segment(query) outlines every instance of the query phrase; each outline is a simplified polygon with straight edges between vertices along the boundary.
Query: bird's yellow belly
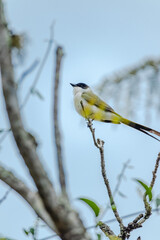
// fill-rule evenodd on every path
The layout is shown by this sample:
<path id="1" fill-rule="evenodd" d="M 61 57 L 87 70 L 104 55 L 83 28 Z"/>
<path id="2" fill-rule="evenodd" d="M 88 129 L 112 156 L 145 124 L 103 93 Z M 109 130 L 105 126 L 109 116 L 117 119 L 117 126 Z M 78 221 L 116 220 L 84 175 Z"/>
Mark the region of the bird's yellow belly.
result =
<path id="1" fill-rule="evenodd" d="M 77 101 L 79 100 L 75 101 L 75 107 L 78 113 L 83 117 L 87 119 L 90 119 L 98 121 L 103 121 L 107 120 L 112 121 L 113 115 L 113 114 L 109 112 L 105 112 L 105 111 L 100 109 L 95 106 L 88 104 L 84 101 L 83 100 Z"/>
<path id="2" fill-rule="evenodd" d="M 120 118 L 113 113 L 108 111 L 106 111 L 103 109 L 98 108 L 94 105 L 92 105 L 87 102 L 83 99 L 77 94 L 77 95 L 74 100 L 74 104 L 77 112 L 83 117 L 87 119 L 90 119 L 98 121 L 109 121 L 113 123 L 120 123 Z"/>

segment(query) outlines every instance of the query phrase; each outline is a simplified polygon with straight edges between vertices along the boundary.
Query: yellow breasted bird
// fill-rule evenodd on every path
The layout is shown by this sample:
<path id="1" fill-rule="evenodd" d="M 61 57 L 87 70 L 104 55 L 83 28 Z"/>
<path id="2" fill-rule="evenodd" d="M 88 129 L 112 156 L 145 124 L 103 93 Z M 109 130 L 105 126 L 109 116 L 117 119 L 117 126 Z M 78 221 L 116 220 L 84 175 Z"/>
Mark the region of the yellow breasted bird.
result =
<path id="1" fill-rule="evenodd" d="M 138 130 L 146 134 L 159 141 L 160 141 L 160 139 L 156 138 L 150 134 L 156 134 L 154 135 L 160 136 L 160 132 L 150 128 L 134 122 L 122 117 L 118 114 L 106 103 L 102 100 L 95 94 L 93 92 L 89 86 L 83 83 L 73 84 L 71 83 L 72 88 L 73 86 L 74 102 L 75 108 L 78 113 L 83 117 L 86 119 L 89 119 L 103 122 L 110 123 L 118 124 L 122 123 Z"/>

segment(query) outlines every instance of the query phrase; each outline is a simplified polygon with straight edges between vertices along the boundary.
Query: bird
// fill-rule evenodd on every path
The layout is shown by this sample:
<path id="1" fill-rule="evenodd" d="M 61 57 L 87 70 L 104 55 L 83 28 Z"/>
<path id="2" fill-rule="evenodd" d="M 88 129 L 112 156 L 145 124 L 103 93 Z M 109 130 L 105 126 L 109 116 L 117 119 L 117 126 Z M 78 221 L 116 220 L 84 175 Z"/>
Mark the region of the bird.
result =
<path id="1" fill-rule="evenodd" d="M 102 122 L 107 123 L 120 124 L 122 123 L 144 133 L 157 140 L 160 141 L 160 139 L 159 139 L 154 136 L 150 134 L 153 134 L 159 136 L 160 136 L 160 132 L 148 127 L 129 120 L 123 117 L 114 111 L 114 109 L 110 107 L 110 106 L 94 93 L 90 87 L 87 84 L 83 83 L 78 83 L 76 84 L 70 83 L 73 88 L 74 101 L 74 105 L 77 112 L 83 117 L 87 120 L 93 120 Z"/>

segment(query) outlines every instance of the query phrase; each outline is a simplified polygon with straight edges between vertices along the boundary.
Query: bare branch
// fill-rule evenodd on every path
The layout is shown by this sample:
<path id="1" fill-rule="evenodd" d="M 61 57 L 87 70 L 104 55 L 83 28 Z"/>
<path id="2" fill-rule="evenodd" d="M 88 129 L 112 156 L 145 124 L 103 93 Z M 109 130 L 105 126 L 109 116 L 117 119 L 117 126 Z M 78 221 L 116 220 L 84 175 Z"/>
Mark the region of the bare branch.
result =
<path id="1" fill-rule="evenodd" d="M 130 223 L 128 225 L 124 230 L 122 236 L 127 237 L 125 236 L 129 237 L 130 236 L 130 232 L 135 229 L 142 227 L 142 224 L 150 217 L 152 213 L 152 209 L 149 202 L 147 200 L 147 194 L 145 193 L 143 197 L 143 200 L 145 208 L 145 214 L 140 214 Z M 159 166 L 160 158 L 160 153 L 159 153 L 156 161 L 155 166 L 153 173 L 152 179 L 150 185 L 151 188 L 153 188 L 156 178 L 156 174 Z"/>
<path id="2" fill-rule="evenodd" d="M 110 186 L 109 181 L 106 175 L 105 165 L 104 158 L 104 154 L 103 145 L 100 149 L 101 159 L 101 165 L 102 175 L 107 189 L 110 200 L 110 203 L 112 210 L 113 211 L 116 218 L 120 225 L 120 227 L 122 230 L 124 226 L 123 225 L 122 220 L 119 215 L 117 209 L 117 208 L 114 201 Z"/>
<path id="3" fill-rule="evenodd" d="M 95 134 L 95 129 L 92 128 L 92 121 L 90 120 L 88 120 L 88 126 L 92 134 L 94 145 L 99 149 L 101 158 L 101 166 L 102 174 L 108 193 L 110 200 L 111 207 L 118 222 L 119 222 L 120 228 L 120 233 L 118 237 L 122 239 L 128 239 L 130 236 L 130 232 L 135 229 L 142 227 L 142 223 L 143 223 L 150 217 L 151 213 L 151 207 L 147 200 L 147 196 L 145 192 L 143 200 L 144 201 L 145 209 L 145 214 L 139 214 L 133 221 L 129 223 L 127 227 L 124 226 L 122 220 L 119 215 L 115 204 L 111 190 L 108 179 L 107 178 L 105 167 L 104 156 L 104 150 L 103 145 L 104 147 L 104 143 L 102 140 L 98 139 L 96 139 Z M 158 168 L 160 160 L 160 152 L 158 155 L 153 173 L 153 176 L 151 182 L 150 187 L 153 188 L 155 181 Z M 110 235 L 109 237 L 108 234 L 107 230 L 106 230 L 106 234 L 110 239 Z M 103 228 L 103 230 L 104 232 L 104 229 L 108 229 L 108 227 L 106 224 L 107 228 Z"/>
<path id="4" fill-rule="evenodd" d="M 103 141 L 99 139 L 96 140 L 95 133 L 95 129 L 92 128 L 92 122 L 89 118 L 88 122 L 88 126 L 92 134 L 93 139 L 95 146 L 99 149 L 101 158 L 101 168 L 102 174 L 107 190 L 110 201 L 110 204 L 113 212 L 120 226 L 121 231 L 123 230 L 124 226 L 122 220 L 119 215 L 117 209 L 117 208 L 114 201 L 110 186 L 106 173 L 105 167 L 104 154 L 104 141 Z"/>
<path id="5" fill-rule="evenodd" d="M 43 203 L 38 193 L 34 192 L 33 192 L 19 179 L 10 171 L 6 170 L 3 166 L 0 166 L 0 179 L 4 182 L 9 186 L 10 186 L 10 189 L 14 189 L 23 199 L 29 203 L 29 204 L 34 210 L 39 217 L 53 230 L 58 233 L 53 222 L 51 218 L 44 207 Z"/>
<path id="6" fill-rule="evenodd" d="M 108 235 L 115 235 L 113 231 L 105 224 L 99 221 L 98 225 L 103 232 L 106 233 L 106 231 Z"/>
<path id="7" fill-rule="evenodd" d="M 60 75 L 60 71 L 61 63 L 63 55 L 63 50 L 61 47 L 57 47 L 56 54 L 56 68 L 55 72 L 54 89 L 54 112 L 53 110 L 54 116 L 53 115 L 54 121 L 54 136 L 56 147 L 57 156 L 57 160 L 59 175 L 59 180 L 61 187 L 62 193 L 64 193 L 66 197 L 67 196 L 66 187 L 65 173 L 64 166 L 64 162 L 62 154 L 62 142 L 60 130 L 59 124 L 58 113 L 59 104 L 58 99 L 59 91 Z"/>
<path id="8" fill-rule="evenodd" d="M 25 131 L 22 120 L 16 92 L 16 85 L 14 81 L 14 76 L 12 63 L 11 58 L 11 49 L 8 43 L 10 41 L 10 37 L 8 33 L 7 25 L 4 14 L 2 0 L 0 0 L 0 61 L 2 80 L 3 92 L 7 111 L 13 135 L 20 153 L 37 187 L 38 192 L 46 210 L 55 224 L 58 230 L 61 239 L 66 240 L 89 240 L 91 239 L 86 230 L 77 212 L 72 209 L 68 200 L 62 196 L 58 198 L 54 190 L 53 186 L 46 173 L 44 169 L 37 153 L 33 138 L 29 133 Z"/>
<path id="9" fill-rule="evenodd" d="M 36 75 L 34 80 L 27 94 L 26 95 L 24 100 L 21 106 L 20 105 L 21 110 L 27 103 L 31 95 L 31 93 L 35 88 L 39 79 L 43 69 L 47 60 L 53 44 L 53 27 L 54 25 L 53 22 L 50 28 L 50 39 L 49 39 L 47 47 L 43 58 L 39 68 Z"/>
<path id="10" fill-rule="evenodd" d="M 127 169 L 130 162 L 130 160 L 127 160 L 123 165 L 122 169 L 119 175 L 118 174 L 117 183 L 113 192 L 113 197 L 115 197 L 119 190 L 120 186 L 122 182 L 122 180 L 124 176 L 126 169 Z M 103 218 L 110 206 L 109 202 L 106 207 L 100 217 Z"/>
<path id="11" fill-rule="evenodd" d="M 41 163 L 37 154 L 35 144 L 34 146 L 33 140 L 28 132 L 25 131 L 22 121 L 16 92 L 16 85 L 14 81 L 14 76 L 12 63 L 11 58 L 11 50 L 8 44 L 9 35 L 8 32 L 7 25 L 5 21 L 3 10 L 2 2 L 0 0 L 0 61 L 2 80 L 3 91 L 5 99 L 6 106 L 11 127 L 16 143 L 25 163 L 27 166 L 33 179 L 34 179 L 36 185 L 39 191 L 39 193 L 44 202 L 45 207 L 50 214 L 57 219 L 56 212 L 55 214 L 55 209 L 57 205 L 57 198 L 55 192 L 49 179 Z"/>
<path id="12" fill-rule="evenodd" d="M 129 165 L 130 161 L 131 160 L 127 160 L 127 161 L 123 163 L 123 166 L 121 171 L 119 175 L 118 174 L 118 179 L 117 183 L 113 192 L 113 196 L 115 196 L 115 195 L 119 190 L 122 180 L 125 174 L 125 172 Z"/>
<path id="13" fill-rule="evenodd" d="M 99 222 L 98 225 L 104 234 L 111 240 L 121 240 L 121 238 L 117 237 L 114 233 L 109 227 L 109 226 L 101 222 Z"/>
<path id="14" fill-rule="evenodd" d="M 17 82 L 17 86 L 19 89 L 19 87 L 24 81 L 27 76 L 33 72 L 38 65 L 39 64 L 39 60 L 38 59 L 34 60 L 34 62 L 26 69 L 25 69 L 24 73 L 23 71 L 20 77 Z"/>

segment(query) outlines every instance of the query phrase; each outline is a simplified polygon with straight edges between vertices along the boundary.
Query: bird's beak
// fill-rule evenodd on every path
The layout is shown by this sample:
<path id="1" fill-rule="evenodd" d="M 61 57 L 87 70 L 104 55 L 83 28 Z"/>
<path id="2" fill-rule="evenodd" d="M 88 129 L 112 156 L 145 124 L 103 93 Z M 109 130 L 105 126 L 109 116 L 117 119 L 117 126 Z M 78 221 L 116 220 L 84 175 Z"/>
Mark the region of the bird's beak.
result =
<path id="1" fill-rule="evenodd" d="M 70 83 L 71 86 L 74 87 L 77 85 L 75 84 Z"/>

